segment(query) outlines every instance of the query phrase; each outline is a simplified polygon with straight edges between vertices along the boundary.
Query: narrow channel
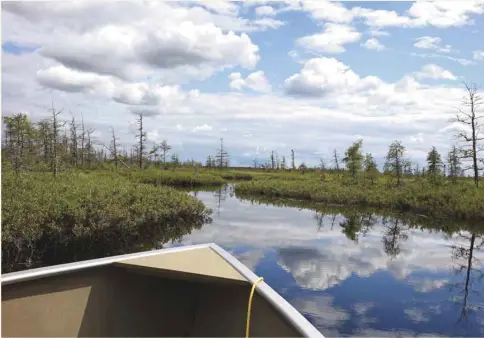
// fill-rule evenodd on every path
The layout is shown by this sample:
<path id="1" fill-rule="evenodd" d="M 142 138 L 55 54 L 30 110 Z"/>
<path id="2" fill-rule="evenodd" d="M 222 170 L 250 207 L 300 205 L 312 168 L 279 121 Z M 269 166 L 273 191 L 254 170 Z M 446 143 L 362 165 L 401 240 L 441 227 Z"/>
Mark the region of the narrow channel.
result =
<path id="1" fill-rule="evenodd" d="M 235 196 L 232 184 L 213 191 L 199 191 L 190 193 L 213 210 L 213 222 L 182 237 L 174 243 L 164 245 L 164 247 L 214 242 L 228 250 L 257 274 L 264 277 L 267 282 L 310 320 L 326 337 L 339 336 L 484 336 L 484 298 L 483 235 L 460 230 L 451 235 L 420 224 L 409 225 L 397 217 L 391 217 L 343 209 L 339 214 L 325 214 L 308 209 L 273 205 L 244 200 Z"/>

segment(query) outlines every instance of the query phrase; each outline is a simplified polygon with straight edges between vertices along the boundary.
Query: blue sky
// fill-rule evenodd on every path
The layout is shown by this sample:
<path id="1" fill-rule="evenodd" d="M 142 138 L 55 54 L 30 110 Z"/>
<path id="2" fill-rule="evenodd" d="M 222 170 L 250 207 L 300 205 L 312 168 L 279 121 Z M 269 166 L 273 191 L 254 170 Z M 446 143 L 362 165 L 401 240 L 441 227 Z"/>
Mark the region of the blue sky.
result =
<path id="1" fill-rule="evenodd" d="M 484 46 L 482 41 L 484 1 L 394 2 L 260 1 L 222 2 L 84 2 L 2 3 L 2 113 L 27 112 L 34 121 L 46 117 L 50 102 L 79 118 L 81 113 L 101 141 L 107 139 L 110 126 L 114 127 L 127 149 L 133 144 L 134 113 L 142 111 L 147 115 L 149 142 L 169 141 L 182 158 L 204 159 L 215 152 L 219 138 L 223 137 L 236 165 L 248 165 L 256 158 L 265 162 L 273 149 L 283 156 L 290 156 L 290 149 L 295 149 L 297 162 L 318 163 L 320 155 L 328 160 L 334 148 L 341 154 L 358 138 L 363 138 L 364 151 L 372 153 L 381 164 L 389 144 L 397 138 L 407 147 L 407 157 L 415 163 L 423 164 L 428 151 L 433 144 L 444 154 L 455 141 L 452 136 L 459 126 L 448 123 L 464 95 L 462 81 L 480 83 L 484 68 Z M 71 114 L 66 112 L 64 119 L 71 120 Z"/>

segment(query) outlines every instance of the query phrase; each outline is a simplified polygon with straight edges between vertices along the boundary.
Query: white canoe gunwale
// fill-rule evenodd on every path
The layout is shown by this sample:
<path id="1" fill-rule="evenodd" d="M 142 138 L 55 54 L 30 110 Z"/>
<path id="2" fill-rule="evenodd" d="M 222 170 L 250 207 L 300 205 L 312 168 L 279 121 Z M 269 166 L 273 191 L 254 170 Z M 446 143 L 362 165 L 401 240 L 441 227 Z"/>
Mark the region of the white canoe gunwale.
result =
<path id="1" fill-rule="evenodd" d="M 213 243 L 205 244 L 177 247 L 109 257 L 71 263 L 4 274 L 0 277 L 2 286 L 19 282 L 33 280 L 51 276 L 58 275 L 90 268 L 111 265 L 133 259 L 146 258 L 152 256 L 181 252 L 199 249 L 209 248 L 219 255 L 252 285 L 257 281 L 259 277 L 224 249 Z M 256 289 L 258 294 L 265 298 L 302 336 L 309 337 L 324 337 L 307 319 L 266 283 L 263 282 L 258 284 Z"/>

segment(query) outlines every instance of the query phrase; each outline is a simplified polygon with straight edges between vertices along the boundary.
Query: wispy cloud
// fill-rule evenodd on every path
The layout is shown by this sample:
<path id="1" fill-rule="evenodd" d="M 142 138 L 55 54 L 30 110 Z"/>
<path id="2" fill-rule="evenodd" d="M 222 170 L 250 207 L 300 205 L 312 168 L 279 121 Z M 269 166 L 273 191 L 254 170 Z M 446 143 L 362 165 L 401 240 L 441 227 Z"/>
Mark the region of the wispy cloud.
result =
<path id="1" fill-rule="evenodd" d="M 441 46 L 442 39 L 439 37 L 424 36 L 416 39 L 414 46 L 421 49 L 430 49 L 440 51 L 438 52 L 448 53 L 452 51 L 452 49 L 451 45 L 449 45 Z"/>

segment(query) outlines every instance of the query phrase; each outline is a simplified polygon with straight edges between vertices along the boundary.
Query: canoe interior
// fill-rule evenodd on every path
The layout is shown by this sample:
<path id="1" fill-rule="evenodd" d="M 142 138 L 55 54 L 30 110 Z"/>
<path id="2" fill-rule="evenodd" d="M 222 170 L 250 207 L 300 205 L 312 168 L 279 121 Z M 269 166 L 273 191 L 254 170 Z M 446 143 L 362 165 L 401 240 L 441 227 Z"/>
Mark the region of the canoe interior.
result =
<path id="1" fill-rule="evenodd" d="M 190 266 L 190 259 L 179 264 L 183 267 L 177 270 L 160 267 L 154 255 L 149 259 L 133 260 L 26 281 L 2 285 L 2 336 L 43 337 L 47 336 L 80 337 L 132 337 L 136 336 L 145 337 L 198 337 L 245 336 L 246 313 L 251 284 L 226 268 L 214 268 L 215 263 L 208 258 Z M 250 336 L 255 337 L 301 337 L 300 333 L 264 298 L 256 293 L 253 302 Z M 187 270 L 203 270 L 203 264 L 209 264 L 207 274 Z M 174 262 L 165 259 L 165 267 Z M 205 253 L 199 253 L 202 259 Z"/>

